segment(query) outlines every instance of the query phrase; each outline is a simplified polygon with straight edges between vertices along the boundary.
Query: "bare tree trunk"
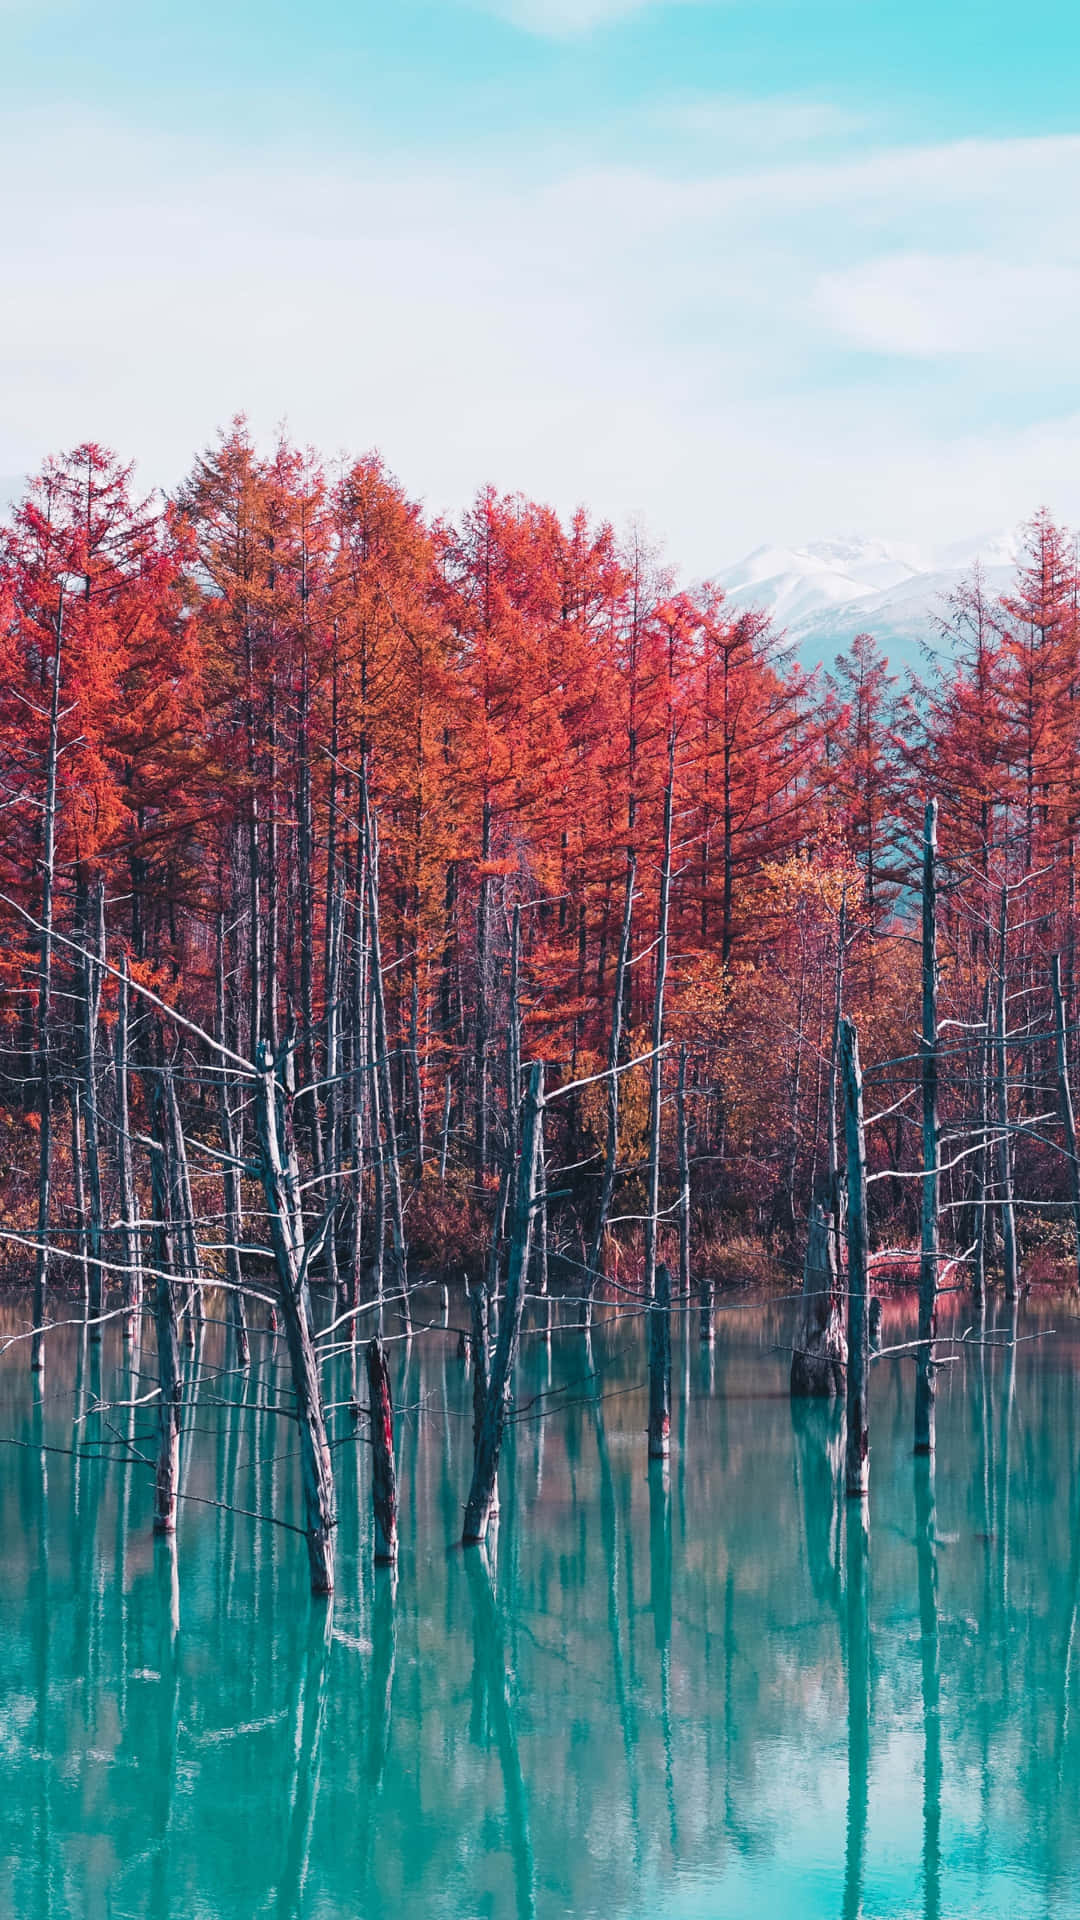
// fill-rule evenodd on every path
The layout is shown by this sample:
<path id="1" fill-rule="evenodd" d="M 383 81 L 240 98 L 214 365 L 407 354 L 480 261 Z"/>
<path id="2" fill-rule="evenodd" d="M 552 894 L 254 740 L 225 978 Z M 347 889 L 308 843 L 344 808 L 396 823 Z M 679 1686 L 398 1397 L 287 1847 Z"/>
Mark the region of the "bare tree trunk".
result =
<path id="1" fill-rule="evenodd" d="M 528 1271 L 543 1122 L 544 1078 L 542 1062 L 532 1063 L 526 1099 L 505 1304 L 478 1442 L 476 1447 L 472 1483 L 466 1509 L 463 1536 L 465 1545 L 484 1540 L 491 1510 L 499 1456 L 518 1347 Z"/>
<path id="2" fill-rule="evenodd" d="M 46 787 L 42 835 L 42 873 L 37 1026 L 37 1058 L 39 1109 L 39 1157 L 36 1260 L 33 1311 L 34 1333 L 31 1342 L 31 1369 L 44 1371 L 44 1330 L 47 1305 L 52 1165 L 52 1101 L 51 1010 L 57 783 L 64 601 L 61 587 L 56 623 L 46 764 Z"/>
<path id="3" fill-rule="evenodd" d="M 999 1134 L 999 1199 L 1002 1231 L 1005 1295 L 1007 1302 L 1015 1301 L 1018 1293 L 1018 1263 L 1012 1179 L 1012 1158 L 1010 1137 L 1007 1068 L 1008 1049 L 1006 975 L 1008 928 L 1008 886 L 1003 880 L 1000 898 L 998 937 L 998 963 L 996 985 L 996 1093 Z"/>
<path id="4" fill-rule="evenodd" d="M 375 1062 L 382 1114 L 385 1186 L 389 1201 L 390 1220 L 394 1254 L 395 1282 L 401 1296 L 401 1312 L 407 1327 L 411 1322 L 408 1292 L 407 1252 L 388 1039 L 385 998 L 381 959 L 378 864 L 378 832 L 371 808 L 365 773 L 363 798 L 368 829 L 368 912 L 371 942 L 371 980 L 374 1015 Z"/>
<path id="5" fill-rule="evenodd" d="M 679 1174 L 679 1294 L 682 1299 L 689 1301 L 691 1289 L 690 1237 L 691 1192 L 686 1101 L 686 1075 L 687 1051 L 685 1043 L 680 1047 L 677 1092 L 677 1119 Z"/>
<path id="6" fill-rule="evenodd" d="M 477 910 L 477 990 L 474 1048 L 475 1052 L 475 1143 L 478 1178 L 482 1181 L 487 1168 L 489 1120 L 487 1067 L 488 1011 L 487 1005 L 489 946 L 490 880 L 485 868 L 491 856 L 491 834 L 492 812 L 490 800 L 485 796 L 482 812 L 481 861 L 482 865 Z"/>
<path id="7" fill-rule="evenodd" d="M 163 1073 L 167 1105 L 166 1110 L 170 1136 L 170 1157 L 174 1186 L 173 1217 L 176 1223 L 181 1268 L 185 1279 L 185 1340 L 189 1350 L 195 1348 L 195 1319 L 202 1320 L 201 1271 L 187 1151 L 174 1075 L 170 1067 L 165 1067 Z"/>
<path id="8" fill-rule="evenodd" d="M 1051 982 L 1054 1011 L 1058 1088 L 1072 1197 L 1078 1280 L 1080 1285 L 1080 1167 L 1077 1160 L 1077 1146 L 1074 1110 L 1068 1068 L 1065 1010 L 1062 991 L 1060 955 L 1054 954 L 1051 963 Z"/>
<path id="9" fill-rule="evenodd" d="M 141 1244 L 137 1225 L 137 1204 L 130 1123 L 129 1076 L 130 1041 L 129 1036 L 129 992 L 127 954 L 121 956 L 121 976 L 118 994 L 118 1011 L 115 1044 L 116 1107 L 117 1117 L 117 1161 L 125 1270 L 125 1301 L 127 1309 L 124 1320 L 125 1338 L 134 1338 L 142 1305 Z"/>
<path id="10" fill-rule="evenodd" d="M 102 973 L 100 963 L 105 959 L 105 920 L 104 885 L 100 880 L 95 890 L 92 940 L 82 958 L 83 1108 L 85 1118 L 86 1158 L 89 1189 L 89 1224 L 91 1340 L 100 1343 L 103 1331 L 101 1322 L 106 1292 L 106 1275 L 103 1263 L 103 1216 L 99 1116 L 97 1082 L 97 1040 L 100 1012 Z"/>
<path id="11" fill-rule="evenodd" d="M 667 1459 L 670 1449 L 671 1378 L 671 1277 L 666 1263 L 660 1262 L 656 1270 L 654 1291 L 647 1309 L 649 1400 L 648 1421 L 648 1455 L 650 1459 Z"/>
<path id="12" fill-rule="evenodd" d="M 439 1165 L 439 1178 L 441 1184 L 445 1184 L 447 1173 L 452 1096 L 452 1077 L 448 1068 L 445 1079 Z"/>
<path id="13" fill-rule="evenodd" d="M 334 1587 L 334 1538 L 336 1510 L 330 1451 L 326 1432 L 318 1365 L 312 1340 L 307 1270 L 309 1253 L 304 1244 L 292 1155 L 283 1158 L 278 1127 L 277 1084 L 272 1053 L 266 1042 L 260 1042 L 258 1054 L 257 1120 L 261 1153 L 261 1168 L 282 1302 L 300 1438 L 301 1472 L 312 1592 L 329 1595 Z"/>
<path id="14" fill-rule="evenodd" d="M 803 1303 L 799 1347 L 792 1355 L 790 1389 L 793 1396 L 839 1397 L 844 1393 L 847 1347 L 842 1315 L 834 1182 L 827 1176 L 820 1179 L 811 1206 L 803 1280 Z"/>
<path id="15" fill-rule="evenodd" d="M 614 984 L 608 1054 L 607 1129 L 604 1164 L 600 1197 L 589 1256 L 587 1319 L 591 1319 L 591 1308 L 596 1278 L 602 1271 L 604 1237 L 617 1175 L 619 1106 L 619 1078 L 618 1071 L 631 940 L 636 858 L 631 852 L 628 856 L 622 923 Z"/>
<path id="16" fill-rule="evenodd" d="M 928 801 L 925 813 L 922 902 L 922 1024 L 921 1045 L 923 1173 L 918 1333 L 915 1396 L 915 1453 L 932 1454 L 935 1443 L 935 1385 L 933 1340 L 936 1332 L 939 1253 L 939 1184 L 937 1014 L 938 959 L 937 954 L 937 800 Z"/>
<path id="17" fill-rule="evenodd" d="M 90 1285 L 89 1242 L 86 1201 L 82 1114 L 82 1099 L 80 1082 L 76 1077 L 71 1084 L 70 1096 L 72 1183 L 73 1197 L 76 1220 L 76 1256 L 81 1274 L 81 1287 L 80 1294 L 84 1316 L 88 1317 L 90 1309 Z"/>
<path id="18" fill-rule="evenodd" d="M 664 1000 L 666 983 L 671 866 L 675 736 L 673 727 L 669 735 L 668 778 L 665 789 L 663 843 L 652 1033 L 652 1057 L 650 1069 L 650 1096 L 648 1130 L 648 1180 L 645 1228 L 645 1259 L 644 1282 L 646 1298 L 651 1300 L 655 1291 L 659 1202 L 662 1087 L 662 1053 L 664 1026 Z"/>
<path id="19" fill-rule="evenodd" d="M 327 1279 L 336 1300 L 340 1286 L 337 1251 L 337 1213 L 340 1197 L 340 1093 L 339 1079 L 341 1065 L 340 1016 L 340 991 L 341 957 L 344 917 L 344 897 L 341 888 L 337 888 L 327 902 L 326 969 L 326 1088 L 325 1101 L 326 1129 L 324 1198 L 327 1208 L 332 1210 L 326 1241 L 325 1256 Z"/>
<path id="20" fill-rule="evenodd" d="M 156 1272 L 154 1305 L 159 1381 L 158 1449 L 155 1473 L 154 1532 L 175 1533 L 179 1479 L 182 1384 L 175 1299 L 171 1277 L 175 1245 L 171 1198 L 174 1188 L 164 1090 L 159 1083 L 153 1100 L 155 1144 L 151 1156 L 152 1199 L 154 1223 L 152 1246 Z"/>
<path id="21" fill-rule="evenodd" d="M 974 1201 L 972 1291 L 974 1303 L 981 1308 L 985 1298 L 987 1223 L 988 1159 L 988 1140 L 990 1107 L 989 1082 L 991 1058 L 991 985 L 988 974 L 984 985 L 982 1034 L 978 1052 L 978 1150 L 974 1158 Z"/>
<path id="22" fill-rule="evenodd" d="M 375 1536 L 375 1565 L 391 1565 L 396 1563 L 398 1550 L 397 1527 L 397 1491 L 393 1441 L 393 1416 L 388 1367 L 382 1343 L 376 1336 L 368 1343 L 367 1356 L 373 1461 L 373 1501 Z"/>
<path id="23" fill-rule="evenodd" d="M 219 1110 L 223 1152 L 227 1155 L 223 1171 L 223 1187 L 225 1248 L 225 1272 L 229 1287 L 226 1300 L 227 1317 L 232 1330 L 237 1365 L 246 1369 L 251 1359 L 242 1286 L 243 1278 L 239 1249 L 242 1226 L 241 1188 L 238 1144 L 230 1096 L 230 1077 L 224 1054 L 219 1065 Z M 217 949 L 217 1006 L 218 1036 L 223 1046 L 228 1043 L 227 1023 L 224 915 L 219 915 Z"/>
<path id="24" fill-rule="evenodd" d="M 869 1487 L 868 1375 L 869 1357 L 867 1302 L 868 1242 L 866 1208 L 866 1177 L 862 1079 L 856 1028 L 851 1020 L 844 1018 L 840 1028 L 840 1054 L 845 1097 L 845 1130 L 847 1151 L 848 1325 L 846 1484 L 848 1497 L 866 1497 Z"/>

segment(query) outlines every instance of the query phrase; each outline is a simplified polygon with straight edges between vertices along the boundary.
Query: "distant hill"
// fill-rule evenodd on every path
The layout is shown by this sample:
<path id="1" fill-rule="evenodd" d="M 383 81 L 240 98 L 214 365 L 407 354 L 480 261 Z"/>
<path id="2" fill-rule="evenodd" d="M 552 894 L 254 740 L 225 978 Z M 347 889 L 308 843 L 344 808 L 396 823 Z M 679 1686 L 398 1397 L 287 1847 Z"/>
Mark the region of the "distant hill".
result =
<path id="1" fill-rule="evenodd" d="M 716 577 L 735 606 L 766 608 L 804 666 L 830 665 L 859 632 L 871 632 L 901 678 L 908 669 L 926 671 L 923 645 L 939 646 L 938 622 L 948 595 L 969 575 L 976 559 L 980 559 L 988 592 L 996 597 L 1012 582 L 1019 535 L 1009 532 L 979 536 L 932 552 L 878 538 L 829 538 L 798 547 L 761 547 Z"/>

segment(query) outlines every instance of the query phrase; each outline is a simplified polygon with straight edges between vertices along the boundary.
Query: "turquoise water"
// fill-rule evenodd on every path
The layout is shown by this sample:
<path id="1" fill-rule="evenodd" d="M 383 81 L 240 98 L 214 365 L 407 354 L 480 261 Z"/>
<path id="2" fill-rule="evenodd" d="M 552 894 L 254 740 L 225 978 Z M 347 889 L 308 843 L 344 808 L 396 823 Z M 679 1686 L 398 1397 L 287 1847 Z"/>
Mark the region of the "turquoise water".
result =
<path id="1" fill-rule="evenodd" d="M 247 1383 L 225 1373 L 220 1329 L 206 1329 L 202 1385 L 186 1441 L 186 1491 L 175 1557 L 151 1536 L 151 1474 L 116 1442 L 149 1443 L 153 1409 L 120 1408 L 82 1420 L 83 1449 L 109 1459 L 71 1457 L 74 1420 L 92 1401 L 133 1397 L 118 1338 L 95 1352 L 74 1327 L 53 1334 L 43 1392 L 17 1346 L 0 1363 L 0 1442 L 0 1501 L 0 1914 L 233 1920 L 233 1916 L 596 1916 L 614 1920 L 723 1916 L 1080 1915 L 1080 1502 L 1074 1306 L 1044 1303 L 1021 1313 L 1020 1334 L 1057 1329 L 1010 1351 L 973 1347 L 941 1379 L 934 1481 L 911 1457 L 911 1362 L 884 1358 L 873 1376 L 870 1526 L 835 1493 L 839 1432 L 825 1408 L 793 1409 L 785 1391 L 791 1319 L 782 1305 L 719 1314 L 715 1356 L 677 1345 L 671 1469 L 647 1471 L 639 1323 L 598 1332 L 591 1366 L 579 1331 L 527 1338 L 491 1561 L 455 1546 L 469 1475 L 470 1389 L 451 1328 L 394 1348 L 403 1544 L 397 1584 L 371 1567 L 367 1448 L 354 1442 L 347 1404 L 334 1414 L 340 1506 L 339 1589 L 331 1612 L 310 1603 L 301 1537 L 205 1500 L 299 1520 L 293 1429 L 270 1408 L 283 1381 L 284 1353 L 260 1337 Z M 329 1399 L 349 1401 L 347 1358 L 329 1368 Z"/>

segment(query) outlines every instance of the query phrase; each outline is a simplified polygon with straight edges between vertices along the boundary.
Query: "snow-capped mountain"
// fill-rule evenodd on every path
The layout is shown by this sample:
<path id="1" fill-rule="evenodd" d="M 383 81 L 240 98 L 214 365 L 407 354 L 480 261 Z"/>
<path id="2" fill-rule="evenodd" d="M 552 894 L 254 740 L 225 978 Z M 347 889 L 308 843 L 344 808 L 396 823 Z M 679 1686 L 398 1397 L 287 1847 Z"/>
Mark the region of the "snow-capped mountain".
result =
<path id="1" fill-rule="evenodd" d="M 990 594 L 1004 592 L 1012 579 L 1018 547 L 1017 533 L 1000 531 L 929 550 L 881 539 L 853 537 L 824 539 L 799 547 L 762 547 L 717 577 L 734 606 L 766 608 L 805 666 L 830 665 L 859 632 L 871 631 L 897 671 L 920 664 L 922 647 L 939 645 L 939 620 L 948 597 L 969 573 L 978 558 Z"/>

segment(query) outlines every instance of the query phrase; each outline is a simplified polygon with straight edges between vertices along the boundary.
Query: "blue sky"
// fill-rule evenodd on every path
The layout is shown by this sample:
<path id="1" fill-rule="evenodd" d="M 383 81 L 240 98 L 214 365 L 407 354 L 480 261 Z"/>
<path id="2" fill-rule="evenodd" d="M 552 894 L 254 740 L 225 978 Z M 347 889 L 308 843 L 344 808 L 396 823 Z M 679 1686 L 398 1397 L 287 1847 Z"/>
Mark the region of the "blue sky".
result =
<path id="1" fill-rule="evenodd" d="M 1065 4 L 894 0 L 446 0 L 166 3 L 162 0 L 0 0 L 0 155 L 5 243 L 0 302 L 0 475 L 26 471 L 48 450 L 91 434 L 138 458 L 144 480 L 172 483 L 216 427 L 242 408 L 264 435 L 279 422 L 332 453 L 378 445 L 409 487 L 439 510 L 459 508 L 485 480 L 622 519 L 635 514 L 691 572 L 706 573 L 754 545 L 851 529 L 934 543 L 1015 520 L 1045 499 L 1066 519 L 1079 521 L 1080 121 L 1075 88 L 1080 27 Z"/>

